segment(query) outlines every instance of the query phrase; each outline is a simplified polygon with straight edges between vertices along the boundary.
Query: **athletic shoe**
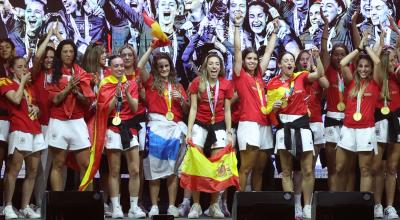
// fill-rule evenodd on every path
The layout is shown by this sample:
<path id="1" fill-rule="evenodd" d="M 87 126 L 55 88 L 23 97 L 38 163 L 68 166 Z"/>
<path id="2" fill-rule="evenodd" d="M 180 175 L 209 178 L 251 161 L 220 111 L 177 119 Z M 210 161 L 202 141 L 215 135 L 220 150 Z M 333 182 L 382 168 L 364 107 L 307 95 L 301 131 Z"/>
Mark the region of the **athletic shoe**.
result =
<path id="1" fill-rule="evenodd" d="M 28 206 L 25 208 L 20 210 L 20 212 L 24 217 L 25 218 L 32 219 L 36 219 L 41 218 L 41 215 L 36 213 L 33 209 Z"/>
<path id="2" fill-rule="evenodd" d="M 122 208 L 121 206 L 117 206 L 113 208 L 111 218 L 116 219 L 123 219 L 124 217 L 123 210 L 122 212 Z"/>
<path id="3" fill-rule="evenodd" d="M 104 203 L 104 213 L 106 217 L 111 217 L 112 215 L 112 210 L 111 206 L 110 206 L 106 203 Z"/>
<path id="4" fill-rule="evenodd" d="M 148 212 L 147 210 L 146 210 L 142 204 L 138 204 L 138 206 L 147 216 Z"/>
<path id="5" fill-rule="evenodd" d="M 159 210 L 157 205 L 153 205 L 151 208 L 150 212 L 148 213 L 149 217 L 150 218 L 151 218 L 155 215 L 159 215 Z"/>
<path id="6" fill-rule="evenodd" d="M 142 218 L 146 218 L 146 213 L 144 213 L 140 207 L 136 206 L 135 207 L 131 207 L 128 213 L 128 217 L 131 218 L 135 218 L 137 219 Z"/>
<path id="7" fill-rule="evenodd" d="M 178 216 L 183 217 L 187 216 L 190 210 L 190 204 L 182 203 L 178 206 L 179 214 L 180 215 Z"/>
<path id="8" fill-rule="evenodd" d="M 170 205 L 168 208 L 167 213 L 168 215 L 172 215 L 176 218 L 179 217 L 179 211 L 177 207 L 173 205 Z"/>
<path id="9" fill-rule="evenodd" d="M 231 212 L 230 214 L 228 207 L 227 206 L 227 202 L 222 200 L 223 199 L 219 200 L 219 206 L 221 210 L 225 217 L 230 217 L 230 216 Z"/>
<path id="10" fill-rule="evenodd" d="M 393 206 L 390 206 L 386 207 L 384 211 L 385 219 L 398 219 L 399 217 L 396 210 Z"/>
<path id="11" fill-rule="evenodd" d="M 219 207 L 218 203 L 216 203 L 212 204 L 209 208 L 209 213 L 211 217 L 216 218 L 224 218 L 225 216 L 222 212 L 220 208 Z"/>
<path id="12" fill-rule="evenodd" d="M 201 207 L 199 203 L 193 203 L 192 207 L 190 209 L 188 216 L 189 219 L 199 218 L 202 213 L 202 211 Z"/>
<path id="13" fill-rule="evenodd" d="M 303 219 L 311 219 L 311 209 L 312 209 L 311 205 L 305 205 L 303 209 Z"/>
<path id="14" fill-rule="evenodd" d="M 383 218 L 383 206 L 380 204 L 376 204 L 374 207 L 374 218 Z"/>
<path id="15" fill-rule="evenodd" d="M 295 218 L 302 218 L 303 214 L 303 211 L 301 205 L 296 205 L 295 203 Z"/>
<path id="16" fill-rule="evenodd" d="M 5 218 L 8 219 L 17 219 L 18 217 L 14 210 L 13 211 L 13 207 L 11 205 L 9 206 L 5 206 L 3 210 L 3 215 L 5 215 Z"/>

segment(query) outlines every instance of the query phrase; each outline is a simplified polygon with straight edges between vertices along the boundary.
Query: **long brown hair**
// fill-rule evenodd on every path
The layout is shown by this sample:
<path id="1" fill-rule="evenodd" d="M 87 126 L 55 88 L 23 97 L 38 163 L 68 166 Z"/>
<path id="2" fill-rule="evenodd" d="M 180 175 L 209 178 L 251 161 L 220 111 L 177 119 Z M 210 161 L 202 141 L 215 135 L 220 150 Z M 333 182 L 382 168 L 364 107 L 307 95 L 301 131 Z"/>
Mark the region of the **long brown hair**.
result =
<path id="1" fill-rule="evenodd" d="M 355 85 L 351 91 L 350 92 L 350 96 L 354 98 L 355 96 L 356 98 L 359 91 L 362 98 L 366 88 L 368 87 L 369 81 L 372 77 L 372 75 L 371 73 L 368 77 L 368 79 L 364 85 L 361 85 L 361 79 L 359 75 L 357 68 L 354 75 L 354 77 Z M 371 65 L 372 69 L 372 72 L 374 67 L 372 59 L 367 55 L 361 54 L 363 55 L 360 55 L 357 61 L 357 67 L 361 59 L 367 60 Z"/>
<path id="2" fill-rule="evenodd" d="M 99 60 L 102 54 L 106 52 L 106 48 L 102 45 L 96 44 L 90 44 L 87 48 L 83 57 L 82 63 L 82 67 L 86 72 L 94 74 L 100 74 L 102 68 L 99 63 Z"/>
<path id="3" fill-rule="evenodd" d="M 157 67 L 158 67 L 158 61 L 162 59 L 166 59 L 168 62 L 170 66 L 170 72 L 168 76 L 168 82 L 172 84 L 173 88 L 177 89 L 178 91 L 178 86 L 177 88 L 178 83 L 176 79 L 177 74 L 172 60 L 169 55 L 170 54 L 164 53 L 159 53 L 155 55 L 154 54 L 151 70 L 151 74 L 153 74 L 154 80 L 154 82 L 152 86 L 152 90 L 157 90 L 159 95 L 163 95 L 164 92 L 166 88 L 165 88 L 164 84 Z"/>
<path id="4" fill-rule="evenodd" d="M 203 93 L 205 91 L 206 87 L 206 82 L 208 79 L 207 64 L 209 59 L 213 57 L 217 57 L 219 59 L 220 65 L 220 70 L 218 74 L 218 77 L 224 77 L 225 75 L 225 71 L 223 59 L 216 53 L 210 53 L 205 59 L 200 69 L 200 75 L 199 90 L 198 88 L 199 93 Z"/>
<path id="5" fill-rule="evenodd" d="M 382 86 L 380 95 L 382 99 L 385 99 L 390 100 L 390 92 L 388 86 L 388 81 L 390 72 L 389 71 L 389 62 L 390 62 L 389 58 L 391 53 L 394 52 L 393 49 L 385 49 L 381 55 L 380 58 L 381 62 L 380 63 L 380 69 L 379 73 L 381 74 L 380 76 L 382 80 Z"/>

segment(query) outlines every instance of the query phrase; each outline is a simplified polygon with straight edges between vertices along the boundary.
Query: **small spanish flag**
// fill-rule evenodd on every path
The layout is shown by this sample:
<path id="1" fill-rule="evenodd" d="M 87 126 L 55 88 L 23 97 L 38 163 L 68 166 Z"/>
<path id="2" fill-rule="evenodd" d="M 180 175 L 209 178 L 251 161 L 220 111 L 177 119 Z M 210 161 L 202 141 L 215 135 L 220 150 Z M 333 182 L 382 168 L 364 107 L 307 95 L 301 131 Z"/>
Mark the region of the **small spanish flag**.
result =
<path id="1" fill-rule="evenodd" d="M 221 150 L 215 155 L 209 158 L 206 157 L 200 149 L 190 142 L 181 167 L 182 172 L 180 178 L 180 185 L 184 188 L 193 191 L 198 191 L 210 193 L 219 192 L 231 186 L 235 186 L 238 190 L 240 188 L 238 175 L 237 160 L 234 148 L 230 144 Z"/>
<path id="2" fill-rule="evenodd" d="M 148 16 L 146 12 L 143 12 L 142 14 L 144 18 L 144 22 L 152 29 L 152 33 L 153 37 L 158 39 L 159 41 L 159 46 L 167 46 L 171 44 L 171 42 L 167 36 L 162 30 L 159 24 L 154 19 L 149 16 Z"/>

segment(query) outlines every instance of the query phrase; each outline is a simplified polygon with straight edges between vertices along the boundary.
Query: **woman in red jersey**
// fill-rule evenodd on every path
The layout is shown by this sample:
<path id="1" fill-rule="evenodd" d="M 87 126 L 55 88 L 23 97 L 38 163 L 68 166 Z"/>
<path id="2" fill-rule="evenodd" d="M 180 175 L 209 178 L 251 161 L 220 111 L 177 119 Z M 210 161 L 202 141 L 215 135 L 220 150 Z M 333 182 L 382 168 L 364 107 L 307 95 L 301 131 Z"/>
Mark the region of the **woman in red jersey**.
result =
<path id="1" fill-rule="evenodd" d="M 38 120 L 39 110 L 35 102 L 35 97 L 31 87 L 27 84 L 31 81 L 31 75 L 28 71 L 25 59 L 21 57 L 15 57 L 10 62 L 10 72 L 14 75 L 13 80 L 7 81 L 5 85 L 1 86 L 1 94 L 7 98 L 11 124 L 10 125 L 9 146 L 8 152 L 9 156 L 7 169 L 4 182 L 4 193 L 5 207 L 3 212 L 7 218 L 18 218 L 13 210 L 12 205 L 12 199 L 16 183 L 16 179 L 25 159 L 26 175 L 23 185 L 22 190 L 21 212 L 25 218 L 40 218 L 40 214 L 35 213 L 29 206 L 29 204 L 35 181 L 40 158 L 40 151 L 46 148 L 43 135 L 41 132 L 40 124 Z"/>
<path id="2" fill-rule="evenodd" d="M 75 63 L 77 52 L 76 45 L 70 40 L 64 40 L 59 44 L 55 54 L 54 69 L 51 83 L 49 86 L 49 94 L 52 104 L 48 129 L 46 136 L 46 143 L 48 143 L 50 153 L 53 159 L 52 164 L 51 177 L 50 175 L 52 190 L 59 191 L 63 190 L 63 168 L 65 163 L 68 150 L 73 151 L 80 173 L 80 177 L 82 178 L 87 168 L 89 161 L 89 147 L 91 146 L 88 129 L 84 119 L 84 114 L 88 107 L 95 97 L 90 84 L 92 76 Z"/>
<path id="3" fill-rule="evenodd" d="M 373 156 L 373 151 L 377 151 L 377 145 L 375 131 L 375 127 L 374 112 L 377 104 L 380 91 L 379 87 L 380 81 L 378 72 L 380 60 L 378 56 L 367 45 L 367 35 L 365 32 L 358 48 L 345 57 L 340 62 L 344 83 L 347 84 L 347 91 L 345 115 L 336 152 L 336 176 L 332 186 L 332 190 L 337 191 L 346 191 L 346 176 L 345 172 L 349 162 L 348 161 L 352 153 L 357 153 L 361 175 L 360 191 L 372 191 L 372 185 L 373 179 L 371 173 L 371 168 Z M 357 56 L 359 56 L 355 64 L 355 73 L 350 70 L 349 63 Z M 365 49 L 368 55 L 360 54 Z"/>
<path id="4" fill-rule="evenodd" d="M 189 108 L 187 95 L 182 85 L 176 81 L 176 72 L 172 60 L 168 54 L 164 53 L 160 53 L 153 56 L 151 75 L 148 73 L 144 67 L 148 60 L 152 52 L 158 45 L 157 40 L 154 40 L 149 48 L 139 61 L 138 65 L 142 82 L 145 88 L 146 96 L 146 102 L 148 109 L 148 120 L 146 135 L 146 146 L 148 146 L 148 153 L 143 162 L 145 178 L 150 181 L 150 194 L 152 205 L 151 209 L 149 213 L 149 217 L 159 214 L 158 204 L 158 198 L 161 178 L 166 178 L 167 182 L 169 202 L 167 213 L 175 217 L 179 216 L 178 210 L 175 206 L 178 180 L 177 175 L 176 160 L 180 145 L 184 143 L 183 137 L 188 127 L 183 123 L 184 115 Z"/>
<path id="5" fill-rule="evenodd" d="M 215 53 L 207 56 L 200 70 L 201 75 L 193 80 L 189 88 L 191 96 L 191 105 L 188 122 L 188 133 L 186 139 L 191 140 L 193 144 L 203 149 L 204 152 L 209 152 L 211 147 L 211 155 L 215 155 L 220 149 L 225 147 L 228 143 L 232 144 L 231 116 L 230 101 L 233 95 L 233 90 L 230 81 L 225 79 L 225 75 L 223 59 Z M 202 213 L 200 205 L 200 192 L 194 190 L 192 194 L 194 202 L 188 215 L 189 218 L 198 218 Z M 225 217 L 220 208 L 217 199 L 219 193 L 212 193 L 209 211 L 211 217 L 221 218 Z"/>
<path id="6" fill-rule="evenodd" d="M 239 12 L 235 16 L 234 49 L 235 53 L 234 58 L 234 70 L 233 80 L 240 100 L 241 112 L 237 133 L 241 164 L 239 172 L 240 190 L 244 191 L 246 187 L 248 175 L 252 172 L 252 190 L 260 191 L 262 186 L 262 175 L 269 153 L 267 150 L 271 150 L 273 146 L 272 130 L 267 115 L 265 95 L 265 84 L 262 79 L 262 75 L 266 70 L 275 44 L 278 27 L 278 23 L 274 22 L 275 28 L 268 43 L 268 47 L 260 62 L 257 51 L 253 48 L 246 48 L 242 53 L 241 48 L 240 26 L 243 24 L 243 15 Z"/>

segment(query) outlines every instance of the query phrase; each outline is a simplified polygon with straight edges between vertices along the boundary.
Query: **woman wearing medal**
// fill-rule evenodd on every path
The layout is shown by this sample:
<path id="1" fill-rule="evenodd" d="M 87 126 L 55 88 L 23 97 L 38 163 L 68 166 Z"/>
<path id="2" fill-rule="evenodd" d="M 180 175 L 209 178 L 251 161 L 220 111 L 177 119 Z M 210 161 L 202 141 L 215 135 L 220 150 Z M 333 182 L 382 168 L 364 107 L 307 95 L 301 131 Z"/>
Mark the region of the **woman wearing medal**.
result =
<path id="1" fill-rule="evenodd" d="M 314 148 L 312 133 L 309 123 L 309 113 L 307 104 L 308 94 L 308 87 L 313 81 L 318 80 L 324 75 L 324 69 L 319 54 L 318 48 L 313 47 L 311 51 L 312 59 L 316 60 L 316 67 L 313 72 L 303 71 L 294 73 L 295 63 L 294 55 L 288 52 L 283 53 L 279 58 L 279 66 L 281 70 L 281 74 L 273 78 L 267 85 L 268 95 L 268 110 L 277 114 L 279 122 L 278 129 L 276 133 L 276 139 L 275 152 L 279 154 L 282 171 L 282 185 L 284 191 L 294 191 L 292 178 L 293 164 L 293 156 L 300 160 L 300 164 L 302 176 L 302 188 L 304 199 L 303 218 L 311 218 L 311 200 L 314 187 L 314 172 L 313 174 Z"/>
<path id="2" fill-rule="evenodd" d="M 251 171 L 252 179 L 252 190 L 256 191 L 260 191 L 262 186 L 262 174 L 269 155 L 267 151 L 273 148 L 273 142 L 272 131 L 268 117 L 266 106 L 265 93 L 265 84 L 262 79 L 262 73 L 265 73 L 276 41 L 278 28 L 278 22 L 274 22 L 275 29 L 271 36 L 262 59 L 259 62 L 259 57 L 257 51 L 253 48 L 246 48 L 242 53 L 241 48 L 241 42 L 240 29 L 243 23 L 243 16 L 239 10 L 235 15 L 234 48 L 234 70 L 233 79 L 240 101 L 241 115 L 239 121 L 237 132 L 238 143 L 239 147 L 241 164 L 239 172 L 240 190 L 245 191 L 248 177 Z"/>
<path id="3" fill-rule="evenodd" d="M 207 56 L 200 70 L 200 76 L 194 79 L 189 88 L 191 99 L 191 104 L 188 122 L 188 133 L 186 139 L 195 145 L 203 149 L 204 152 L 210 152 L 211 147 L 211 156 L 217 154 L 221 148 L 224 148 L 228 143 L 232 144 L 231 116 L 230 101 L 233 95 L 233 89 L 230 82 L 225 79 L 225 75 L 223 59 L 216 53 L 212 53 Z M 193 204 L 188 215 L 189 218 L 198 218 L 202 213 L 200 202 L 200 191 L 192 191 Z M 225 217 L 220 208 L 217 199 L 219 193 L 212 193 L 209 211 L 210 217 L 221 218 Z M 208 138 L 215 136 L 213 141 Z M 214 135 L 210 135 L 212 131 Z"/>
<path id="4" fill-rule="evenodd" d="M 375 155 L 373 161 L 372 170 L 375 177 L 374 194 L 375 207 L 374 218 L 383 218 L 385 213 L 385 218 L 390 219 L 394 219 L 398 218 L 396 210 L 393 206 L 395 191 L 397 167 L 400 156 L 400 146 L 398 137 L 400 128 L 398 119 L 400 115 L 400 91 L 398 82 L 399 76 L 398 72 L 396 72 L 398 62 L 398 58 L 394 48 L 385 48 L 380 56 L 381 63 L 380 68 L 382 83 L 380 98 L 375 111 L 375 129 L 378 145 L 378 155 Z M 386 193 L 386 207 L 384 211 L 382 204 L 381 205 L 384 186 Z M 386 169 L 381 166 L 385 165 Z M 385 39 L 384 36 L 380 39 Z"/>
<path id="5" fill-rule="evenodd" d="M 154 39 L 150 47 L 142 57 L 138 63 L 138 70 L 140 70 L 142 83 L 145 88 L 146 103 L 148 108 L 148 118 L 146 143 L 147 153 L 143 162 L 144 172 L 146 180 L 150 180 L 150 194 L 152 205 L 151 209 L 149 213 L 149 217 L 160 214 L 157 204 L 161 178 L 167 178 L 169 205 L 167 213 L 177 217 L 179 216 L 178 210 L 175 204 L 178 183 L 176 162 L 181 144 L 184 144 L 184 134 L 186 134 L 187 127 L 183 122 L 184 118 L 184 114 L 188 112 L 189 107 L 187 95 L 182 85 L 176 81 L 176 73 L 173 62 L 169 55 L 165 53 L 161 53 L 153 55 L 151 74 L 146 71 L 145 66 L 152 52 L 159 44 L 157 39 Z"/>
<path id="6" fill-rule="evenodd" d="M 379 64 L 381 59 L 366 45 L 367 41 L 368 33 L 365 32 L 358 48 L 353 51 L 340 61 L 344 81 L 348 86 L 347 91 L 345 115 L 342 128 L 340 134 L 340 139 L 337 145 L 336 156 L 336 173 L 332 188 L 333 191 L 346 191 L 346 166 L 348 166 L 348 161 L 352 153 L 357 153 L 361 175 L 360 187 L 360 191 L 367 191 L 371 192 L 373 188 L 372 185 L 373 179 L 371 170 L 372 166 L 373 152 L 377 153 L 377 146 L 375 128 L 374 112 L 378 101 L 380 90 Z M 358 56 L 355 66 L 355 73 L 352 72 L 348 64 Z M 365 50 L 368 55 L 359 53 Z"/>
<path id="7" fill-rule="evenodd" d="M 26 218 L 40 218 L 40 214 L 31 209 L 29 205 L 32 192 L 35 184 L 36 172 L 38 168 L 40 157 L 40 151 L 46 148 L 44 139 L 38 118 L 39 114 L 39 109 L 35 104 L 35 97 L 32 89 L 28 84 L 31 79 L 31 74 L 27 68 L 27 64 L 24 58 L 20 57 L 15 57 L 10 62 L 10 71 L 14 76 L 13 80 L 6 80 L 0 90 L 0 95 L 5 96 L 8 101 L 7 105 L 9 110 L 11 124 L 10 129 L 7 168 L 4 181 L 4 193 L 5 207 L 3 211 L 7 219 L 18 218 L 12 207 L 12 198 L 15 190 L 16 180 L 22 166 L 23 161 L 25 161 L 26 175 L 22 188 L 21 214 Z"/>

